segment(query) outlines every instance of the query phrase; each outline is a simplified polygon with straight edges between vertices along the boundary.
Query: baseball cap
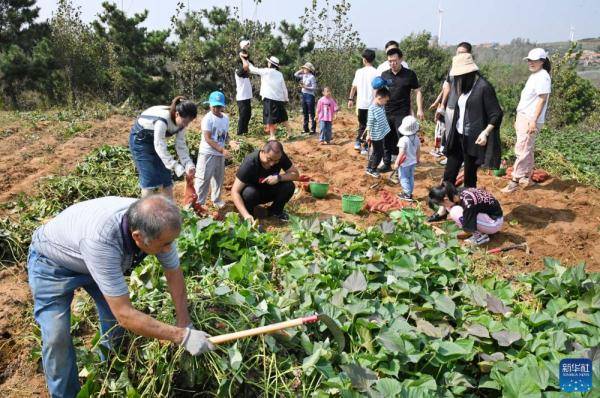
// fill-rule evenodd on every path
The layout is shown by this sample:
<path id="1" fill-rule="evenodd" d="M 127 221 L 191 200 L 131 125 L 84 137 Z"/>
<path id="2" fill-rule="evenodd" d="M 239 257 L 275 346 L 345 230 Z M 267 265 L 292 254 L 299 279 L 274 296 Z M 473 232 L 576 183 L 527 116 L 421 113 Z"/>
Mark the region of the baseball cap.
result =
<path id="1" fill-rule="evenodd" d="M 527 56 L 522 59 L 525 60 L 530 60 L 534 61 L 542 59 L 546 59 L 548 58 L 548 54 L 546 52 L 543 48 L 535 48 L 531 50 L 530 50 Z"/>
<path id="2" fill-rule="evenodd" d="M 372 88 L 376 90 L 383 87 L 387 84 L 386 80 L 379 76 L 376 76 L 372 81 L 371 86 L 372 84 Z"/>
<path id="3" fill-rule="evenodd" d="M 224 107 L 225 105 L 225 97 L 223 93 L 219 91 L 214 91 L 209 95 L 209 99 L 204 103 L 208 103 L 211 106 L 219 106 Z"/>

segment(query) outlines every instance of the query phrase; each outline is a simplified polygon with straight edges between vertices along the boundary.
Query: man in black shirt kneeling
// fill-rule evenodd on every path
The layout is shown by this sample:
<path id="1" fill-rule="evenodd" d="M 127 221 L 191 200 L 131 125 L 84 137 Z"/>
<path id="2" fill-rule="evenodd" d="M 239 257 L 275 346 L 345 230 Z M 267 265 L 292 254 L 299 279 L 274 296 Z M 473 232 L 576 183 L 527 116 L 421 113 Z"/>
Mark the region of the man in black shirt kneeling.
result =
<path id="1" fill-rule="evenodd" d="M 254 222 L 254 210 L 256 206 L 270 202 L 269 215 L 286 222 L 289 218 L 288 214 L 284 211 L 284 207 L 294 194 L 295 186 L 293 182 L 299 179 L 299 172 L 285 153 L 282 145 L 279 141 L 271 140 L 265 144 L 263 148 L 253 152 L 245 157 L 236 174 L 236 178 L 232 187 L 232 197 L 234 204 L 244 219 Z"/>

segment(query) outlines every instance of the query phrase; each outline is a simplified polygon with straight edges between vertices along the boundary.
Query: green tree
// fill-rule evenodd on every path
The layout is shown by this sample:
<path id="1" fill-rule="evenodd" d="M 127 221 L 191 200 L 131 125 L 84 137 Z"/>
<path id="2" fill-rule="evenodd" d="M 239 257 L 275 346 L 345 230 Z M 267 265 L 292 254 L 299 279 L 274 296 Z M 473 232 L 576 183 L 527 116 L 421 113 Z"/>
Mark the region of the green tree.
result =
<path id="1" fill-rule="evenodd" d="M 559 127 L 580 122 L 597 110 L 600 103 L 600 90 L 594 87 L 590 81 L 579 76 L 576 69 L 578 61 L 581 56 L 581 51 L 575 51 L 577 43 L 573 43 L 570 49 L 563 55 L 556 54 L 551 58 L 552 64 L 552 91 L 549 102 L 549 124 L 554 127 Z"/>
<path id="2" fill-rule="evenodd" d="M 80 8 L 74 6 L 71 0 L 59 0 L 57 10 L 50 21 L 51 31 L 51 39 L 52 53 L 60 69 L 51 74 L 50 79 L 54 83 L 54 87 L 47 87 L 54 93 L 56 98 L 66 102 L 70 107 L 75 104 L 76 99 L 90 93 L 95 93 L 96 95 L 106 87 L 106 58 L 102 44 L 97 41 L 91 28 L 81 20 L 81 13 Z"/>
<path id="3" fill-rule="evenodd" d="M 320 87 L 329 86 L 337 97 L 344 96 L 349 89 L 356 68 L 360 67 L 361 50 L 364 46 L 358 33 L 354 28 L 348 17 L 351 7 L 350 1 L 342 0 L 334 2 L 326 0 L 321 8 L 317 1 L 313 0 L 311 6 L 306 8 L 304 14 L 300 19 L 303 27 L 308 33 L 308 37 L 313 41 L 315 48 L 308 57 L 316 67 Z"/>
<path id="4" fill-rule="evenodd" d="M 173 46 L 166 42 L 171 31 L 161 30 L 148 32 L 145 27 L 140 26 L 146 19 L 148 15 L 147 10 L 129 17 L 113 3 L 103 2 L 103 11 L 92 24 L 97 38 L 105 47 L 108 58 L 108 77 L 111 89 L 111 98 L 113 102 L 121 102 L 127 99 L 140 103 L 166 101 L 170 96 L 169 75 L 167 71 L 167 62 L 173 51 Z"/>
<path id="5" fill-rule="evenodd" d="M 51 60 L 44 56 L 40 56 L 43 49 L 47 47 L 47 43 L 42 43 L 49 31 L 47 22 L 35 22 L 39 15 L 39 7 L 35 7 L 35 0 L 0 0 L 0 83 L 1 97 L 8 98 L 13 108 L 19 107 L 19 96 L 22 91 L 29 89 L 35 89 L 40 78 L 44 76 L 40 71 L 40 62 L 49 62 L 45 67 L 51 68 Z"/>
<path id="6" fill-rule="evenodd" d="M 422 32 L 405 37 L 399 44 L 401 50 L 410 67 L 417 75 L 423 96 L 425 109 L 428 105 L 434 101 L 441 89 L 442 84 L 447 75 L 451 65 L 451 58 L 450 54 L 441 48 L 430 44 L 431 36 L 430 32 Z"/>
<path id="7" fill-rule="evenodd" d="M 228 98 L 234 98 L 235 92 L 234 70 L 239 61 L 239 41 L 243 39 L 251 39 L 251 59 L 257 67 L 264 66 L 265 58 L 271 55 L 279 57 L 281 64 L 281 72 L 290 79 L 294 68 L 301 57 L 312 49 L 312 43 L 304 41 L 305 30 L 298 26 L 281 21 L 278 35 L 274 24 L 245 20 L 241 21 L 235 9 L 214 7 L 215 8 L 183 13 L 181 17 L 177 14 L 173 19 L 174 30 L 179 39 L 177 46 L 177 56 L 173 61 L 173 73 L 176 81 L 175 88 L 193 98 L 199 98 L 216 89 L 222 90 Z"/>

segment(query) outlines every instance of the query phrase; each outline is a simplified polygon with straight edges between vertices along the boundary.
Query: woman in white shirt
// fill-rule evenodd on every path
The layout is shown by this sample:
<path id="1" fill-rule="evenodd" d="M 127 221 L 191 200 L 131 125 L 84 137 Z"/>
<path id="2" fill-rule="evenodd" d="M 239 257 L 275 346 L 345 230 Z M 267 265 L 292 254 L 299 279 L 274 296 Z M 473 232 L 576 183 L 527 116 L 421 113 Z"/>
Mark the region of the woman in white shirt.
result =
<path id="1" fill-rule="evenodd" d="M 531 176 L 534 164 L 534 145 L 537 134 L 544 125 L 549 95 L 551 91 L 551 79 L 550 75 L 551 67 L 547 53 L 541 48 L 534 48 L 529 52 L 528 56 L 523 59 L 527 61 L 529 70 L 531 73 L 521 93 L 520 101 L 517 107 L 517 115 L 515 124 L 516 136 L 515 151 L 516 159 L 513 166 L 512 179 L 502 192 L 507 193 L 513 192 L 518 189 L 519 185 L 526 187 L 531 184 Z"/>
<path id="2" fill-rule="evenodd" d="M 243 69 L 248 71 L 252 74 L 261 75 L 261 81 L 260 94 L 263 100 L 263 122 L 265 125 L 265 130 L 270 136 L 269 140 L 276 140 L 275 135 L 277 124 L 288 122 L 288 116 L 285 107 L 285 103 L 289 101 L 287 87 L 283 76 L 279 69 L 279 59 L 273 55 L 267 59 L 267 68 L 258 68 L 249 63 L 247 59 L 240 57 L 243 64 Z"/>
<path id="3" fill-rule="evenodd" d="M 189 154 L 189 150 L 186 143 L 184 129 L 197 117 L 197 108 L 196 104 L 179 96 L 174 99 L 170 106 L 154 106 L 145 110 L 137 119 L 130 133 L 130 148 L 138 173 L 143 197 L 155 192 L 160 191 L 173 198 L 172 182 L 172 171 L 179 177 L 186 173 L 189 178 L 194 178 L 195 172 L 195 166 Z M 175 136 L 175 148 L 180 161 L 177 161 L 167 150 L 167 138 Z"/>

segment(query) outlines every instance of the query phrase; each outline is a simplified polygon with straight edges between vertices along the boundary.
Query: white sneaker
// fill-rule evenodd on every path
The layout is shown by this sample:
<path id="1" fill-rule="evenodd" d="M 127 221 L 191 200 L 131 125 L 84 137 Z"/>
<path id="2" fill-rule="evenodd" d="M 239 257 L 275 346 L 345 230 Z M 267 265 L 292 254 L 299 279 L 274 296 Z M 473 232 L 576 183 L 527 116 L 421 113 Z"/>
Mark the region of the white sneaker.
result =
<path id="1" fill-rule="evenodd" d="M 474 232 L 472 236 L 469 238 L 465 240 L 465 243 L 470 246 L 478 246 L 489 242 L 490 240 L 489 235 L 478 232 Z"/>
<path id="2" fill-rule="evenodd" d="M 360 150 L 360 154 L 363 155 L 368 155 L 368 150 L 367 150 L 363 148 L 363 149 Z"/>
<path id="3" fill-rule="evenodd" d="M 533 181 L 528 177 L 523 177 L 525 178 L 520 178 L 518 184 L 525 188 L 534 185 Z"/>
<path id="4" fill-rule="evenodd" d="M 435 157 L 440 157 L 443 155 L 437 150 L 434 149 L 430 151 L 429 154 Z"/>
<path id="5" fill-rule="evenodd" d="M 511 193 L 515 191 L 519 188 L 519 183 L 513 180 L 511 180 L 507 186 L 505 188 L 501 189 L 501 192 L 506 193 Z"/>
<path id="6" fill-rule="evenodd" d="M 213 201 L 214 206 L 219 209 L 225 208 L 226 204 L 223 200 L 219 200 L 214 202 Z"/>
<path id="7" fill-rule="evenodd" d="M 445 159 L 440 160 L 439 164 L 442 165 L 446 165 L 447 163 L 447 158 L 443 158 Z"/>

